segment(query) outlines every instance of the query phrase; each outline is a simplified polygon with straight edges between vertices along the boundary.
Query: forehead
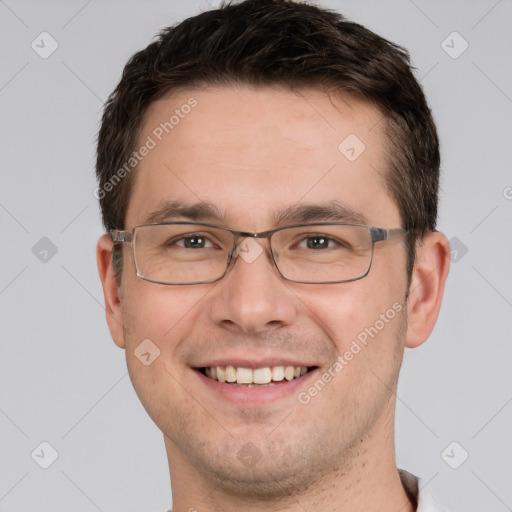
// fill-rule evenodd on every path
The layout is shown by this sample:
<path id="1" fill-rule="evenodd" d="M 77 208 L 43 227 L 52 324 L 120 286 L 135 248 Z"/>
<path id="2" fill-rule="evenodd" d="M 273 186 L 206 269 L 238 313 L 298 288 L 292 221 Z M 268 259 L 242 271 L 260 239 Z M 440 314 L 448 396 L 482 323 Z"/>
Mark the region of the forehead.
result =
<path id="1" fill-rule="evenodd" d="M 176 92 L 151 104 L 145 115 L 138 146 L 152 147 L 138 163 L 125 226 L 130 227 L 146 222 L 151 214 L 170 202 L 211 203 L 225 213 L 225 221 L 233 228 L 256 230 L 271 229 L 273 220 L 284 210 L 297 204 L 320 205 L 334 201 L 365 216 L 369 222 L 387 219 L 395 228 L 399 219 L 398 211 L 385 186 L 383 178 L 386 168 L 384 124 L 380 112 L 370 104 L 353 98 L 330 94 L 314 89 L 304 89 L 299 92 L 281 89 L 256 88 L 236 86 Z"/>

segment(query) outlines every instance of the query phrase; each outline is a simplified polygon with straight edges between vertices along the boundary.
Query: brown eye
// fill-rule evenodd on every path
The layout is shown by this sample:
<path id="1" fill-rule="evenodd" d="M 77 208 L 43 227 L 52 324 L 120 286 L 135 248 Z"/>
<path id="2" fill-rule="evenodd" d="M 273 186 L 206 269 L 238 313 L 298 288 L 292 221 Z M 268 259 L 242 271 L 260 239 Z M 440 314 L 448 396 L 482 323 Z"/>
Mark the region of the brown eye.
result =
<path id="1" fill-rule="evenodd" d="M 207 239 L 204 237 L 200 235 L 193 235 L 195 236 L 183 237 L 182 240 L 184 240 L 184 247 L 189 248 L 204 248 Z"/>
<path id="2" fill-rule="evenodd" d="M 307 247 L 310 249 L 327 248 L 329 245 L 329 241 L 330 241 L 327 237 L 321 236 L 313 236 L 307 238 Z"/>

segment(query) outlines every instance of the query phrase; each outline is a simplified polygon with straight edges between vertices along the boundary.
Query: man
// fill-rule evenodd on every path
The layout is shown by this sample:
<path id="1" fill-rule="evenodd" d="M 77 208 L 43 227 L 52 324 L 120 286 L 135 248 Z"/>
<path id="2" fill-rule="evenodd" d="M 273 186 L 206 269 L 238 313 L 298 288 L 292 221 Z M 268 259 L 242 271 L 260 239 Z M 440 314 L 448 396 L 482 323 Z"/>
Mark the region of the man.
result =
<path id="1" fill-rule="evenodd" d="M 435 230 L 440 159 L 437 134 L 431 114 L 404 50 L 337 14 L 311 5 L 274 0 L 249 0 L 200 14 L 162 32 L 154 43 L 132 57 L 106 106 L 98 139 L 98 192 L 107 233 L 98 241 L 97 259 L 104 292 L 108 325 L 116 345 L 125 349 L 130 378 L 146 410 L 163 433 L 171 477 L 174 511 L 331 511 L 430 512 L 439 510 L 415 476 L 397 469 L 394 451 L 395 393 L 404 347 L 416 347 L 426 341 L 437 319 L 449 265 L 448 241 Z"/>

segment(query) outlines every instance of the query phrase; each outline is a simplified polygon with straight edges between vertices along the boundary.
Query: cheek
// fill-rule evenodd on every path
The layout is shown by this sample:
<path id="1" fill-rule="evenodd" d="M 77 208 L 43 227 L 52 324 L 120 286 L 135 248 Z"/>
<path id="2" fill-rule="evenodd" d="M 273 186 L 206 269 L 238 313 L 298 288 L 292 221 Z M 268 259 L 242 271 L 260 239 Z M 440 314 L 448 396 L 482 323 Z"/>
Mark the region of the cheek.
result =
<path id="1" fill-rule="evenodd" d="M 166 286 L 141 280 L 133 274 L 126 281 L 126 291 L 123 295 L 123 319 L 125 327 L 128 331 L 128 343 L 136 343 L 148 338 L 158 345 L 161 350 L 168 351 L 173 348 L 172 340 L 179 338 L 186 326 L 190 326 L 202 306 L 202 301 L 206 293 L 200 286 L 191 287 L 179 286 Z"/>
<path id="2" fill-rule="evenodd" d="M 372 269 L 372 273 L 362 280 L 334 285 L 309 291 L 297 292 L 313 320 L 333 342 L 338 353 L 342 354 L 349 349 L 355 339 L 363 343 L 369 339 L 394 337 L 399 323 L 399 313 L 405 306 L 403 299 L 405 292 L 405 282 L 391 277 L 384 278 Z M 398 269 L 390 268 L 386 270 L 389 277 Z"/>
<path id="3" fill-rule="evenodd" d="M 127 368 L 134 388 L 142 404 L 153 421 L 163 430 L 169 430 L 168 419 L 180 417 L 180 411 L 186 410 L 186 403 L 189 398 L 180 383 L 185 382 L 184 367 L 180 362 L 179 344 L 176 340 L 182 339 L 185 320 L 191 309 L 190 302 L 181 298 L 175 301 L 169 289 L 157 290 L 158 286 L 142 282 L 133 287 L 125 297 L 125 305 L 123 312 Z"/>
<path id="4" fill-rule="evenodd" d="M 127 365 L 136 390 L 146 394 L 155 394 L 155 390 L 168 390 L 175 382 L 171 375 L 180 381 L 186 368 L 184 361 L 184 346 L 190 338 L 191 326 L 195 326 L 200 321 L 201 313 L 204 309 L 204 301 L 207 291 L 202 287 L 171 287 L 141 280 L 135 276 L 126 279 L 122 302 L 123 306 L 123 318 Z"/>

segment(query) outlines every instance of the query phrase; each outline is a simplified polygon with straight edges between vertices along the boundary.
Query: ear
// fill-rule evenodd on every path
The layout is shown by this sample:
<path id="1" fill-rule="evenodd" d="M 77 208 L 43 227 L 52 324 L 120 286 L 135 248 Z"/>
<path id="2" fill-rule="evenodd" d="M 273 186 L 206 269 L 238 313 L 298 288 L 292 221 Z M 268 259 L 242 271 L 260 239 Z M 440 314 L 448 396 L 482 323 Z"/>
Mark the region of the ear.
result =
<path id="1" fill-rule="evenodd" d="M 415 348 L 423 343 L 431 333 L 437 320 L 442 300 L 445 285 L 450 265 L 450 250 L 449 243 L 445 235 L 439 232 L 433 232 L 425 235 L 423 241 L 416 244 L 416 255 L 409 292 L 408 307 L 408 327 L 405 346 L 409 348 Z"/>
<path id="2" fill-rule="evenodd" d="M 97 261 L 98 269 L 103 289 L 105 305 L 106 320 L 112 337 L 116 345 L 121 348 L 125 348 L 122 313 L 120 295 L 121 291 L 117 284 L 112 263 L 112 253 L 114 244 L 109 235 L 105 234 L 98 240 L 97 247 Z"/>

